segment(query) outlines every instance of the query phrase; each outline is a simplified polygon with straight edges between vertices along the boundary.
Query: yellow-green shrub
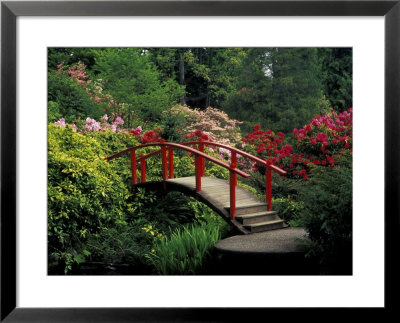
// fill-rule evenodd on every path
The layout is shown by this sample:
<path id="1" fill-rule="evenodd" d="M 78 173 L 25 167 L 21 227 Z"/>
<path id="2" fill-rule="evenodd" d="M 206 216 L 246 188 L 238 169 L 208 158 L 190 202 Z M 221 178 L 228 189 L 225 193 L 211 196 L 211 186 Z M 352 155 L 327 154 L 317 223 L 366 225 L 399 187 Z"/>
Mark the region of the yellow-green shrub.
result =
<path id="1" fill-rule="evenodd" d="M 49 257 L 51 264 L 57 264 L 64 267 L 65 272 L 69 271 L 74 262 L 80 262 L 84 260 L 84 252 L 81 248 L 87 234 L 99 231 L 102 227 L 119 222 L 123 222 L 125 211 L 130 208 L 127 203 L 130 193 L 120 177 L 104 159 L 105 153 L 100 143 L 94 139 L 75 132 L 69 126 L 65 128 L 49 124 L 48 131 L 48 237 Z"/>

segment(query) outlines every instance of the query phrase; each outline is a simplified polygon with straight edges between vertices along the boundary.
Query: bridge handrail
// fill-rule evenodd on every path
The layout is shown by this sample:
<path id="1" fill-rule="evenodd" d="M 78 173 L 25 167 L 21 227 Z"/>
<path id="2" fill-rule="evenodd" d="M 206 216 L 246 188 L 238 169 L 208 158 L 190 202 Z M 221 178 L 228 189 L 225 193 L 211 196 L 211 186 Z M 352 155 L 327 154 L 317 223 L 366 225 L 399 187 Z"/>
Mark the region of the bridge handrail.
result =
<path id="1" fill-rule="evenodd" d="M 287 172 L 276 166 L 272 164 L 270 164 L 266 161 L 262 159 L 252 155 L 239 149 L 222 144 L 206 141 L 192 141 L 190 142 L 183 142 L 179 144 L 184 145 L 194 145 L 203 144 L 209 146 L 214 146 L 224 148 L 230 150 L 231 152 L 235 152 L 240 155 L 254 161 L 255 162 L 263 165 L 273 170 L 279 174 L 281 175 L 285 175 L 288 173 Z M 150 153 L 146 155 L 140 157 L 137 161 L 139 162 L 150 157 L 161 153 L 161 149 L 158 150 Z"/>
<path id="2" fill-rule="evenodd" d="M 166 146 L 178 148 L 188 151 L 198 156 L 209 160 L 242 176 L 242 177 L 249 178 L 251 175 L 238 169 L 237 167 L 233 168 L 228 164 L 221 161 L 200 151 L 193 148 L 187 147 L 183 145 L 175 143 L 159 142 L 154 143 L 150 143 L 138 145 L 139 146 L 130 147 L 115 154 L 105 157 L 106 160 L 109 161 L 115 158 L 122 156 L 122 155 L 132 151 L 135 151 L 142 148 L 154 146 L 162 146 L 160 147 Z M 139 158 L 140 161 L 149 157 L 157 154 L 162 152 L 162 149 L 157 151 L 152 152 L 145 156 Z"/>
<path id="3" fill-rule="evenodd" d="M 270 168 L 276 172 L 282 175 L 286 175 L 288 173 L 287 172 L 276 166 L 268 163 L 267 161 L 260 158 L 252 155 L 237 148 L 222 144 L 206 141 L 193 141 L 189 142 L 185 142 L 180 144 L 186 145 L 205 144 L 203 145 L 214 146 L 224 148 L 231 151 L 256 162 Z"/>

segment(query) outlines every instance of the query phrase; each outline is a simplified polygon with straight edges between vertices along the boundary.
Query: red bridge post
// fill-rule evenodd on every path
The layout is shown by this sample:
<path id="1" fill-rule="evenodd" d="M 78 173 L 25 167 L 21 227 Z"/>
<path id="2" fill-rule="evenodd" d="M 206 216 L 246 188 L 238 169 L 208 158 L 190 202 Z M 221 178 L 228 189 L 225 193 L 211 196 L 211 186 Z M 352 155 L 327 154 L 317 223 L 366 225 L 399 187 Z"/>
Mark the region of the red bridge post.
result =
<path id="1" fill-rule="evenodd" d="M 167 157 L 167 150 L 166 145 L 162 145 L 161 147 L 162 167 L 163 183 L 163 187 L 165 192 L 167 187 L 166 185 L 166 182 L 168 178 L 168 174 Z"/>
<path id="2" fill-rule="evenodd" d="M 200 158 L 196 153 L 195 158 L 195 172 L 196 188 L 196 192 L 200 192 L 201 190 L 201 162 Z"/>
<path id="3" fill-rule="evenodd" d="M 272 164 L 269 160 L 265 166 L 266 168 L 265 172 L 266 176 L 266 202 L 268 205 L 268 210 L 271 211 L 272 196 L 271 191 L 272 191 L 272 187 L 271 168 L 268 166 Z"/>
<path id="4" fill-rule="evenodd" d="M 136 152 L 137 151 L 133 150 L 131 152 L 131 163 L 132 181 L 133 185 L 136 185 L 137 183 L 137 173 L 136 156 Z"/>
<path id="5" fill-rule="evenodd" d="M 234 220 L 236 215 L 236 194 L 237 174 L 232 170 L 236 168 L 237 164 L 236 156 L 236 152 L 232 152 L 231 154 L 230 177 L 230 214 L 231 220 Z"/>
<path id="6" fill-rule="evenodd" d="M 198 158 L 200 159 L 200 167 L 201 171 L 200 176 L 205 176 L 205 161 L 203 157 Z M 199 151 L 203 153 L 204 153 L 204 144 L 199 144 Z"/>
<path id="7" fill-rule="evenodd" d="M 141 182 L 144 183 L 146 182 L 146 161 L 144 157 L 144 154 L 142 154 L 140 155 L 141 161 Z"/>
<path id="8" fill-rule="evenodd" d="M 162 154 L 162 171 L 163 179 L 165 182 L 168 178 L 167 157 L 167 150 L 165 145 L 162 145 L 161 149 L 162 151 L 161 156 Z"/>
<path id="9" fill-rule="evenodd" d="M 173 161 L 174 163 L 173 158 L 173 148 L 169 148 L 168 150 L 169 168 L 169 176 L 168 176 L 170 179 L 174 178 L 174 166 Z"/>

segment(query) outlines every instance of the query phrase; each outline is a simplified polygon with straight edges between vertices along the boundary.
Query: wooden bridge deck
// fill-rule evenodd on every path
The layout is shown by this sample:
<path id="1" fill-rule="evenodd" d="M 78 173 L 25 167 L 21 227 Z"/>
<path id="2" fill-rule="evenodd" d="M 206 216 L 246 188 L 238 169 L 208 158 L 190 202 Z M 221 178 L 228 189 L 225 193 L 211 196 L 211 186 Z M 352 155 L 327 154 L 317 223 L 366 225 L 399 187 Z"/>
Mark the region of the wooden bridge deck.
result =
<path id="1" fill-rule="evenodd" d="M 202 177 L 202 182 L 201 184 L 202 190 L 197 194 L 207 200 L 220 210 L 221 212 L 229 210 L 230 202 L 230 190 L 229 181 L 221 179 L 209 177 Z M 261 201 L 253 194 L 247 190 L 239 186 L 236 186 L 236 203 L 237 209 L 245 205 L 256 204 L 265 205 L 267 210 L 267 204 Z M 195 176 L 190 177 L 178 178 L 168 180 L 168 184 L 177 184 L 185 187 L 195 193 Z M 227 216 L 229 217 L 229 212 L 227 212 Z"/>
<path id="2" fill-rule="evenodd" d="M 221 179 L 209 177 L 202 177 L 200 192 L 196 192 L 195 176 L 190 177 L 176 178 L 164 181 L 140 183 L 136 186 L 143 187 L 151 187 L 158 186 L 159 189 L 165 185 L 167 191 L 176 190 L 195 197 L 200 201 L 206 204 L 230 223 L 230 190 L 229 181 Z M 237 214 L 236 219 L 232 221 L 233 225 L 237 228 L 240 233 L 245 234 L 251 233 L 244 224 L 243 217 L 246 217 L 248 213 L 263 215 L 269 215 L 270 218 L 269 227 L 272 220 L 276 222 L 282 222 L 278 216 L 272 211 L 268 212 L 268 205 L 246 189 L 236 185 L 236 206 Z M 278 225 L 277 228 L 282 227 Z"/>

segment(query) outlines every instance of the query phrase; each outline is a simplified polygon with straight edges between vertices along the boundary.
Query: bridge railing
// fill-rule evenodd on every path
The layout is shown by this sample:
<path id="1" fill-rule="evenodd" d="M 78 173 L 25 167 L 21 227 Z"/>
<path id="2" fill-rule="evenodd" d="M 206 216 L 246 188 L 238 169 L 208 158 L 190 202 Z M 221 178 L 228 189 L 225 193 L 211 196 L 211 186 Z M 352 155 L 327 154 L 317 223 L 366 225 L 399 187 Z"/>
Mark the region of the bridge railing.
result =
<path id="1" fill-rule="evenodd" d="M 272 170 L 284 176 L 287 172 L 264 160 L 233 147 L 208 141 L 192 141 L 178 144 L 166 142 L 158 142 L 143 144 L 133 147 L 128 148 L 105 158 L 108 161 L 130 152 L 132 179 L 132 184 L 135 185 L 138 183 L 137 174 L 137 164 L 140 162 L 141 182 L 146 182 L 146 159 L 155 155 L 161 154 L 163 180 L 166 181 L 174 177 L 174 172 L 173 159 L 174 149 L 179 149 L 187 151 L 193 154 L 195 159 L 195 168 L 196 192 L 201 192 L 201 179 L 205 174 L 205 160 L 208 160 L 229 170 L 230 174 L 230 217 L 234 220 L 236 213 L 236 197 L 237 175 L 247 178 L 251 175 L 237 168 L 237 155 L 240 155 L 264 166 L 266 170 L 266 201 L 268 205 L 268 210 L 271 210 L 272 192 Z M 230 151 L 231 155 L 230 165 L 203 152 L 205 146 L 221 147 Z M 162 148 L 146 155 L 142 154 L 137 159 L 136 151 L 144 147 L 158 146 Z"/>

